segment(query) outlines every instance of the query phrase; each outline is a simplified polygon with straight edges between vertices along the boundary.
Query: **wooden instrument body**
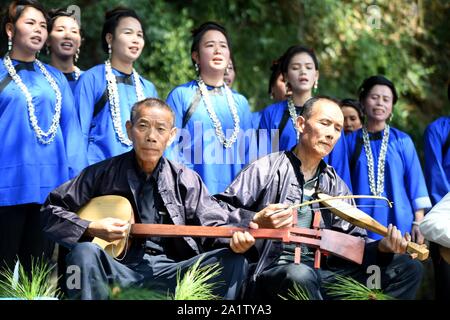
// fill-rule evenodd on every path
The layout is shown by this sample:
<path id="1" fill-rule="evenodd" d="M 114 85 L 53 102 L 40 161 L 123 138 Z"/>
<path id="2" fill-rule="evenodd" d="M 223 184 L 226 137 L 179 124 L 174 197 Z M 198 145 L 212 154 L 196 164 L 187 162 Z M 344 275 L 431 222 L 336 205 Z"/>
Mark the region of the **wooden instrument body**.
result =
<path id="1" fill-rule="evenodd" d="M 101 196 L 92 199 L 84 206 L 79 210 L 78 215 L 83 219 L 91 221 L 95 221 L 110 217 L 128 221 L 130 224 L 134 222 L 134 217 L 132 205 L 130 203 L 125 197 L 113 195 L 107 195 Z M 126 237 L 122 239 L 110 242 L 96 237 L 92 242 L 97 244 L 111 256 L 118 259 L 125 250 L 127 245 L 127 241 Z"/>
<path id="2" fill-rule="evenodd" d="M 338 199 L 331 199 L 329 195 L 325 194 L 317 194 L 318 198 L 323 200 L 321 202 L 328 207 L 334 214 L 356 226 L 366 229 L 386 237 L 388 229 L 364 212 L 348 203 Z M 417 258 L 422 261 L 427 259 L 429 255 L 429 251 L 425 245 L 419 245 L 413 242 L 408 242 L 407 252 L 411 254 L 417 254 Z"/>
<path id="3" fill-rule="evenodd" d="M 169 236 L 211 237 L 214 238 L 231 238 L 236 231 L 248 231 L 255 239 L 267 239 L 278 240 L 287 243 L 300 243 L 305 244 L 313 248 L 320 248 L 326 254 L 332 254 L 359 264 L 362 263 L 365 245 L 365 241 L 361 238 L 348 235 L 344 233 L 326 229 L 317 230 L 305 228 L 294 227 L 278 229 L 251 229 L 235 227 L 216 226 L 212 227 L 202 226 L 190 226 L 159 224 L 133 224 L 131 227 L 131 234 L 135 237 L 148 237 L 149 234 L 160 237 Z"/>
<path id="4" fill-rule="evenodd" d="M 79 211 L 79 216 L 85 220 L 94 221 L 110 217 L 121 219 L 130 222 L 130 228 L 129 233 L 134 237 L 147 237 L 151 236 L 162 237 L 184 236 L 197 237 L 231 238 L 236 231 L 249 231 L 256 239 L 272 239 L 281 241 L 287 243 L 303 243 L 314 248 L 320 248 L 324 254 L 333 254 L 361 265 L 364 251 L 364 239 L 348 235 L 344 233 L 326 229 L 317 230 L 313 229 L 293 227 L 280 229 L 251 229 L 234 227 L 216 226 L 207 227 L 203 226 L 172 225 L 166 224 L 134 224 L 134 219 L 133 208 L 127 199 L 121 196 L 109 195 L 94 198 Z M 126 251 L 128 237 L 111 242 L 106 241 L 98 238 L 94 238 L 93 242 L 97 244 L 111 256 L 118 259 Z"/>

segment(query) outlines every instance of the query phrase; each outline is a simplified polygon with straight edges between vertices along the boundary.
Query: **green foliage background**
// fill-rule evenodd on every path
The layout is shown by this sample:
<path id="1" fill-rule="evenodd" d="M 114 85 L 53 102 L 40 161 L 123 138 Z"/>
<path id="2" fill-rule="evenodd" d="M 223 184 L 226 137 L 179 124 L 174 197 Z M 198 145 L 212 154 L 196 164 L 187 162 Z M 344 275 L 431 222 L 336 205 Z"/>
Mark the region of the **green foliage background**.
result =
<path id="1" fill-rule="evenodd" d="M 320 61 L 320 76 L 319 93 L 340 97 L 356 97 L 357 88 L 364 78 L 374 74 L 384 74 L 394 82 L 400 94 L 400 99 L 396 106 L 393 125 L 409 133 L 413 138 L 420 153 L 423 132 L 427 124 L 439 116 L 449 113 L 450 104 L 446 96 L 448 82 L 450 78 L 450 43 L 449 39 L 450 1 L 444 0 L 380 0 L 376 1 L 294 0 L 244 0 L 214 1 L 194 0 L 188 1 L 132 0 L 40 0 L 48 8 L 76 5 L 81 9 L 81 19 L 85 37 L 79 64 L 84 70 L 103 61 L 107 56 L 101 51 L 100 36 L 105 10 L 121 4 L 135 9 L 144 22 L 147 40 L 145 49 L 137 64 L 138 71 L 155 84 L 161 97 L 165 98 L 172 88 L 195 77 L 190 58 L 190 32 L 194 27 L 207 20 L 214 20 L 225 25 L 231 35 L 233 52 L 237 69 L 237 79 L 234 87 L 249 99 L 252 110 L 259 110 L 271 103 L 267 93 L 270 63 L 292 44 L 302 44 L 315 49 Z"/>

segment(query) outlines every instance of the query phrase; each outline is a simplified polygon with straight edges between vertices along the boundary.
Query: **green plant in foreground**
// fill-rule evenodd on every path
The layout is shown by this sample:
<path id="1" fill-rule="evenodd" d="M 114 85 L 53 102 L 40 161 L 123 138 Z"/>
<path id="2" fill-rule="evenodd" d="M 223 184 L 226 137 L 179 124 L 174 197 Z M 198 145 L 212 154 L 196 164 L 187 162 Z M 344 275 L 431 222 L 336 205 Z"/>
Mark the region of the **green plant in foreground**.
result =
<path id="1" fill-rule="evenodd" d="M 374 289 L 370 289 L 357 281 L 350 277 L 345 277 L 340 275 L 336 275 L 336 282 L 330 283 L 325 284 L 326 291 L 329 296 L 336 298 L 340 300 L 392 300 L 393 298 L 385 294 L 383 294 L 381 290 Z"/>
<path id="2" fill-rule="evenodd" d="M 139 288 L 133 287 L 125 288 L 121 288 L 115 285 L 111 290 L 110 297 L 114 300 L 167 300 L 169 299 L 168 295 L 165 295 L 157 291 L 145 288 Z"/>
<path id="3" fill-rule="evenodd" d="M 289 289 L 288 292 L 288 296 L 287 298 L 280 295 L 278 296 L 284 300 L 290 300 L 288 299 L 297 300 L 310 300 L 310 298 L 307 290 L 303 288 L 299 285 L 296 283 L 294 283 L 293 289 Z"/>
<path id="4" fill-rule="evenodd" d="M 38 259 L 32 262 L 31 277 L 28 276 L 22 265 L 19 262 L 19 276 L 16 280 L 14 276 L 14 271 L 4 267 L 0 273 L 0 297 L 24 299 L 30 300 L 42 298 L 58 298 L 60 294 L 58 289 L 52 282 L 50 278 L 53 267 L 51 267 L 46 263 Z"/>
<path id="5" fill-rule="evenodd" d="M 177 286 L 173 295 L 169 294 L 166 295 L 158 291 L 146 288 L 120 288 L 116 286 L 111 289 L 111 298 L 117 300 L 210 300 L 219 299 L 220 297 L 214 295 L 212 292 L 217 283 L 208 283 L 208 281 L 219 275 L 222 268 L 217 263 L 200 267 L 201 257 L 196 263 L 189 268 L 181 279 L 180 271 L 177 272 Z"/>
<path id="6" fill-rule="evenodd" d="M 208 283 L 208 281 L 220 274 L 222 268 L 216 263 L 211 265 L 199 266 L 202 259 L 200 257 L 196 262 L 185 274 L 180 281 L 180 272 L 177 273 L 177 285 L 173 299 L 176 300 L 209 300 L 220 299 L 212 293 L 213 288 L 218 284 L 216 283 Z"/>

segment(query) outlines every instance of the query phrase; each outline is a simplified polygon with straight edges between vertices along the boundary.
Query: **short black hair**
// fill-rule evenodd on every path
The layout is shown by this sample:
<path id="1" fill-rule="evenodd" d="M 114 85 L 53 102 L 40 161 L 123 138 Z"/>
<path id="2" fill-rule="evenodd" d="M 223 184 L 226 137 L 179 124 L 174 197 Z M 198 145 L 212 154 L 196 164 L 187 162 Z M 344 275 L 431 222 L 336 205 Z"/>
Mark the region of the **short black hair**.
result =
<path id="1" fill-rule="evenodd" d="M 363 113 L 361 104 L 358 100 L 349 98 L 346 98 L 341 100 L 341 107 L 350 107 L 356 110 L 358 115 L 361 122 L 362 124 L 364 121 L 364 113 Z"/>
<path id="2" fill-rule="evenodd" d="M 133 125 L 137 117 L 139 108 L 143 106 L 151 108 L 155 107 L 156 108 L 166 109 L 167 110 L 171 113 L 173 121 L 172 122 L 172 127 L 176 126 L 175 125 L 175 113 L 171 107 L 164 101 L 158 98 L 147 98 L 140 101 L 138 101 L 132 106 L 130 116 L 130 121 Z"/>
<path id="3" fill-rule="evenodd" d="M 398 98 L 396 89 L 393 83 L 388 79 L 382 75 L 377 75 L 366 78 L 361 85 L 358 90 L 359 96 L 359 101 L 363 104 L 371 89 L 376 85 L 384 85 L 389 87 L 390 88 L 393 95 L 393 106 L 397 102 Z"/>
<path id="4" fill-rule="evenodd" d="M 304 46 L 299 45 L 296 45 L 289 47 L 285 53 L 283 54 L 281 64 L 281 73 L 286 74 L 288 70 L 289 64 L 294 56 L 301 53 L 305 53 L 309 55 L 312 59 L 316 70 L 319 70 L 319 63 L 313 49 L 308 48 Z"/>
<path id="5" fill-rule="evenodd" d="M 319 95 L 312 97 L 305 102 L 303 106 L 301 116 L 303 116 L 307 121 L 311 116 L 314 104 L 317 102 L 321 100 L 327 100 L 336 103 L 340 108 L 341 106 L 341 101 L 333 97 L 328 96 L 324 95 Z"/>
<path id="6" fill-rule="evenodd" d="M 105 13 L 105 22 L 104 22 L 101 36 L 102 48 L 105 53 L 108 53 L 108 44 L 106 40 L 106 35 L 109 33 L 114 36 L 117 27 L 119 23 L 122 18 L 130 17 L 134 18 L 139 21 L 142 27 L 143 32 L 145 33 L 143 25 L 141 20 L 135 11 L 131 9 L 121 6 L 119 6 Z"/>
<path id="7" fill-rule="evenodd" d="M 191 56 L 193 52 L 198 52 L 199 48 L 200 42 L 205 33 L 211 30 L 215 30 L 221 32 L 225 37 L 227 41 L 228 46 L 230 53 L 230 59 L 232 59 L 232 54 L 230 38 L 229 37 L 226 28 L 221 25 L 217 23 L 212 21 L 209 21 L 202 24 L 198 27 L 193 30 L 192 31 L 192 35 Z M 195 66 L 195 62 L 192 58 L 192 62 Z"/>

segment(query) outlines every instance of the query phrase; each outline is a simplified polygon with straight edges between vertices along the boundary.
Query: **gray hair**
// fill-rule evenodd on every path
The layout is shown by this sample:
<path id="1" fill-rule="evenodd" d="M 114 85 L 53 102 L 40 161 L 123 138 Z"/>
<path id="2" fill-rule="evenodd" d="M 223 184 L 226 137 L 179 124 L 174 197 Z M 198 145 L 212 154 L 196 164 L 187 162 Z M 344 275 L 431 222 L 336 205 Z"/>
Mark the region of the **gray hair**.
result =
<path id="1" fill-rule="evenodd" d="M 176 126 L 175 125 L 175 114 L 173 110 L 167 103 L 162 100 L 158 98 L 146 98 L 146 99 L 136 102 L 132 107 L 130 116 L 130 120 L 133 125 L 136 118 L 137 118 L 139 109 L 141 106 L 151 108 L 155 107 L 156 108 L 164 109 L 168 110 L 171 114 L 172 118 L 172 127 Z"/>
<path id="2" fill-rule="evenodd" d="M 336 103 L 340 108 L 341 104 L 340 100 L 339 100 L 335 98 L 323 95 L 319 95 L 311 98 L 307 100 L 304 104 L 301 115 L 302 116 L 307 120 L 311 117 L 312 111 L 315 104 L 317 102 L 320 100 L 327 100 Z"/>

